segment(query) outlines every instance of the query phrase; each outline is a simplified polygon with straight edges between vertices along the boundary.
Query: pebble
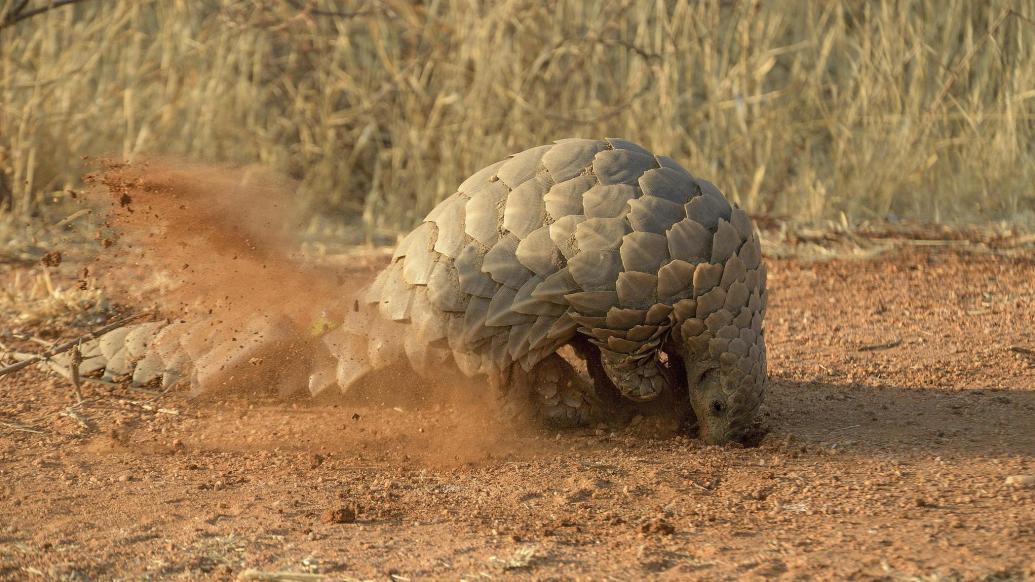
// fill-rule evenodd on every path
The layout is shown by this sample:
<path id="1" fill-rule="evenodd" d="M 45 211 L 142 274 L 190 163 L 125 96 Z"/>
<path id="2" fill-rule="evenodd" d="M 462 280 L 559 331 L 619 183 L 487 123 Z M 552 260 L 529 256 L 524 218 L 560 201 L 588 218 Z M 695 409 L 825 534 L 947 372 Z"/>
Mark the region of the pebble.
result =
<path id="1" fill-rule="evenodd" d="M 1006 478 L 1005 483 L 1008 486 L 1019 488 L 1035 488 L 1035 475 L 1013 475 Z"/>

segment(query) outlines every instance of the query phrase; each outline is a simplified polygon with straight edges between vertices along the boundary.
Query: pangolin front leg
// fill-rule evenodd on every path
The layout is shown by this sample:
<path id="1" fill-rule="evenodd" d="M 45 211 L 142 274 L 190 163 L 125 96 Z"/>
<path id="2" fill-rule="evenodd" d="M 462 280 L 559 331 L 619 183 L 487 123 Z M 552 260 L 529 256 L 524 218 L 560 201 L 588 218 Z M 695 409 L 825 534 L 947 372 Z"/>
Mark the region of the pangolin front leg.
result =
<path id="1" fill-rule="evenodd" d="M 547 424 L 557 428 L 571 428 L 590 425 L 605 418 L 605 405 L 596 395 L 592 383 L 583 378 L 567 360 L 555 353 L 543 358 L 528 372 L 518 367 L 512 370 L 509 385 L 502 389 L 509 408 L 520 411 L 519 403 L 530 399 L 533 412 Z"/>

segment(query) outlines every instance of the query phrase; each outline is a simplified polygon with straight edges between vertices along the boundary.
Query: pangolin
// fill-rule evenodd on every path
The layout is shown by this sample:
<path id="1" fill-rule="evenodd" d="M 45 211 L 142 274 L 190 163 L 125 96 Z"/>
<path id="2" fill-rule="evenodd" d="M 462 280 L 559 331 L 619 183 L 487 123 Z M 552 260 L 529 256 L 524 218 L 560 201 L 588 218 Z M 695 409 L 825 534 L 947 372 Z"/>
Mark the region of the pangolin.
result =
<path id="1" fill-rule="evenodd" d="M 315 372 L 308 389 L 315 394 L 335 385 L 345 391 L 369 372 L 405 360 L 418 374 L 436 376 L 448 365 L 471 377 L 481 377 L 506 396 L 533 400 L 543 418 L 563 424 L 583 424 L 604 417 L 610 409 L 651 401 L 689 402 L 701 439 L 716 444 L 740 437 L 747 430 L 762 399 L 767 372 L 763 322 L 766 305 L 766 269 L 751 218 L 709 182 L 695 177 L 673 160 L 623 139 L 567 139 L 523 151 L 475 172 L 400 242 L 387 266 L 348 311 L 341 325 L 323 336 L 322 344 L 336 361 L 333 372 Z M 187 323 L 151 323 L 116 330 L 82 346 L 81 374 L 102 371 L 109 379 L 130 376 L 134 383 L 173 382 L 192 366 L 197 372 L 242 363 L 257 345 L 286 339 L 287 328 L 266 320 L 231 346 L 204 346 L 208 327 Z M 587 360 L 594 383 L 581 382 L 571 364 L 556 352 L 569 343 Z"/>

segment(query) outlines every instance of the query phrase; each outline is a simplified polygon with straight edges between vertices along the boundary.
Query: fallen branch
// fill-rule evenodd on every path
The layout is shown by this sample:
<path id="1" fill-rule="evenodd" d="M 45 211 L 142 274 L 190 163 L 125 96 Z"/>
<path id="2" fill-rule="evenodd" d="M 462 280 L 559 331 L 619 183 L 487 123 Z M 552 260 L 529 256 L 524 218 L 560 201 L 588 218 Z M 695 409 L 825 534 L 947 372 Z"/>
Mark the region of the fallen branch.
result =
<path id="1" fill-rule="evenodd" d="M 871 351 L 876 351 L 890 349 L 898 346 L 902 344 L 902 339 L 897 339 L 892 341 L 878 344 L 864 345 L 858 348 L 858 351 L 862 352 Z"/>
<path id="2" fill-rule="evenodd" d="M 72 349 L 77 346 L 82 342 L 97 338 L 107 333 L 123 326 L 150 313 L 151 312 L 143 312 L 120 319 L 110 324 L 81 337 L 59 345 L 39 355 L 33 356 L 11 365 L 0 369 L 0 377 L 18 371 L 35 363 L 47 360 L 56 355 Z"/>
<path id="3" fill-rule="evenodd" d="M 0 427 L 4 427 L 9 429 L 18 431 L 31 433 L 36 434 L 46 434 L 46 432 L 41 430 L 36 429 L 28 426 L 11 423 L 0 421 Z"/>

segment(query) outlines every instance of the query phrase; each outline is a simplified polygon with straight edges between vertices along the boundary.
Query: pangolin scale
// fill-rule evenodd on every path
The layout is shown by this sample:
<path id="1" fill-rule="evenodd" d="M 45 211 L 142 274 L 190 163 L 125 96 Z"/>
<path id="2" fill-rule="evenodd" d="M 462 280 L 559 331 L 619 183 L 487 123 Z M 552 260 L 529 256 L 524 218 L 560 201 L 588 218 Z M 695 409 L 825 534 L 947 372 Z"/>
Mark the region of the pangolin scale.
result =
<path id="1" fill-rule="evenodd" d="M 438 375 L 443 366 L 453 365 L 466 376 L 483 376 L 504 394 L 532 397 L 546 419 L 577 424 L 597 419 L 606 407 L 654 400 L 667 392 L 689 402 L 705 441 L 720 442 L 742 435 L 761 400 L 767 373 L 763 323 L 766 301 L 766 270 L 751 219 L 709 182 L 696 178 L 671 159 L 619 138 L 602 140 L 568 139 L 522 151 L 474 173 L 402 240 L 388 265 L 362 295 L 362 301 L 322 341 L 336 361 L 334 374 L 317 372 L 309 382 L 313 394 L 335 385 L 345 391 L 369 372 L 405 359 L 418 374 Z M 223 368 L 246 356 L 251 348 L 287 335 L 273 320 L 263 320 L 231 346 L 206 346 L 207 326 L 188 323 L 150 323 L 117 330 L 82 346 L 81 374 L 102 372 L 108 379 L 131 377 L 134 383 L 172 382 L 192 369 Z M 565 344 L 573 344 L 590 363 L 597 387 L 576 380 L 572 366 L 556 353 Z M 609 390 L 621 396 L 616 400 L 599 397 Z"/>

